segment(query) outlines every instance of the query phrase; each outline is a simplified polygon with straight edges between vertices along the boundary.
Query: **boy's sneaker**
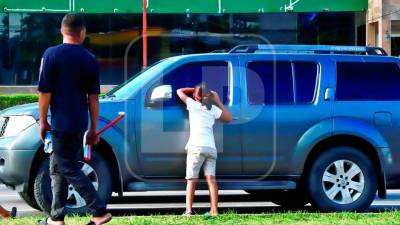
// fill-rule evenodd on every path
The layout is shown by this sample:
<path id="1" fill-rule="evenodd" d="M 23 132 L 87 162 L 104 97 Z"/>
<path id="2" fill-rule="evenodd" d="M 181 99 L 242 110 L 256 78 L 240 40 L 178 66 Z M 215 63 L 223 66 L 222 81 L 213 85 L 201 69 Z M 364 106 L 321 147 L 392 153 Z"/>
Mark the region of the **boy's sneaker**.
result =
<path id="1" fill-rule="evenodd" d="M 207 219 L 210 219 L 215 217 L 219 214 L 216 214 L 214 215 L 209 212 L 207 212 L 203 214 L 203 217 Z"/>
<path id="2" fill-rule="evenodd" d="M 193 212 L 191 211 L 186 211 L 181 215 L 184 216 L 193 216 Z"/>

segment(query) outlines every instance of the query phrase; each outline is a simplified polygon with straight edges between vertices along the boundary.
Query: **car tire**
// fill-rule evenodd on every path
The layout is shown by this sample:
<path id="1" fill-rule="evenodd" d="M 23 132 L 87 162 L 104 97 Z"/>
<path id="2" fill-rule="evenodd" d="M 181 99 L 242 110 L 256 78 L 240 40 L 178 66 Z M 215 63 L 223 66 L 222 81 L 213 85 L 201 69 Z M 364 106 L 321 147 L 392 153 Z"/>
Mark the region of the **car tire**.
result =
<path id="1" fill-rule="evenodd" d="M 111 172 L 107 163 L 102 156 L 93 152 L 91 161 L 81 164 L 83 165 L 82 169 L 88 172 L 88 176 L 94 184 L 97 184 L 98 188 L 97 188 L 99 196 L 103 202 L 108 202 L 111 196 L 112 192 L 112 185 L 113 181 Z M 51 185 L 51 180 L 49 174 L 49 160 L 47 159 L 41 164 L 34 180 L 34 195 L 40 209 L 45 212 L 49 213 L 51 209 L 52 196 Z M 87 207 L 85 202 L 82 203 L 82 197 L 75 191 L 71 185 L 69 187 L 69 193 L 72 193 L 69 198 L 65 211 L 68 214 L 73 214 L 84 215 L 90 212 L 90 209 Z"/>
<path id="2" fill-rule="evenodd" d="M 18 192 L 19 196 L 31 207 L 38 210 L 41 210 L 37 203 L 33 193 L 33 188 L 30 190 L 28 190 L 24 192 Z"/>
<path id="3" fill-rule="evenodd" d="M 282 207 L 286 209 L 298 209 L 303 208 L 307 203 L 308 205 L 309 201 L 305 192 L 300 190 L 244 190 L 248 193 L 260 199 L 273 202 L 273 203 Z"/>
<path id="4" fill-rule="evenodd" d="M 322 153 L 314 162 L 309 171 L 308 178 L 308 190 L 311 202 L 313 206 L 322 211 L 362 211 L 368 208 L 371 204 L 375 196 L 377 189 L 377 176 L 374 165 L 366 155 L 356 148 L 345 146 L 339 146 L 330 149 Z"/>

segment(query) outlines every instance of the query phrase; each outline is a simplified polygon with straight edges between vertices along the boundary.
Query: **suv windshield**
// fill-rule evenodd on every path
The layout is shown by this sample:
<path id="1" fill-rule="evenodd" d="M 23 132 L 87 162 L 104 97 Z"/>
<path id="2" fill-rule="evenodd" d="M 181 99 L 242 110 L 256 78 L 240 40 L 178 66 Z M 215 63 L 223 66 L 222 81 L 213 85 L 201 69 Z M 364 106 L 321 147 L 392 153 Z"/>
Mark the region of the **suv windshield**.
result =
<path id="1" fill-rule="evenodd" d="M 167 65 L 173 61 L 173 60 L 168 59 L 164 59 L 155 63 L 139 72 L 121 84 L 111 90 L 104 95 L 105 98 L 109 97 L 122 98 L 126 98 L 130 95 L 129 94 L 133 92 L 133 88 L 134 88 L 138 85 L 145 83 L 145 81 L 150 79 L 163 70 L 163 69 Z"/>

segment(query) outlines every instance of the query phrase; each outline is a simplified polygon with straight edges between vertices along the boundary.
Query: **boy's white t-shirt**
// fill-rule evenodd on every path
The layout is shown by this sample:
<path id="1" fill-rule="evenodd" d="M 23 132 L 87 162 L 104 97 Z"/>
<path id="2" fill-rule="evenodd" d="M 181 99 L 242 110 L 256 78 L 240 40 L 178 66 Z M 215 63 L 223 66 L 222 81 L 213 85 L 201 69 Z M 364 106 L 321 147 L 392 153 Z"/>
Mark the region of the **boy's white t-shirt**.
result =
<path id="1" fill-rule="evenodd" d="M 213 130 L 213 126 L 215 121 L 215 119 L 219 119 L 223 111 L 214 105 L 213 104 L 210 110 L 209 110 L 199 102 L 196 101 L 189 97 L 186 100 L 187 109 L 189 112 L 190 136 L 185 148 L 186 150 L 197 147 L 208 147 L 216 149 L 214 138 Z"/>

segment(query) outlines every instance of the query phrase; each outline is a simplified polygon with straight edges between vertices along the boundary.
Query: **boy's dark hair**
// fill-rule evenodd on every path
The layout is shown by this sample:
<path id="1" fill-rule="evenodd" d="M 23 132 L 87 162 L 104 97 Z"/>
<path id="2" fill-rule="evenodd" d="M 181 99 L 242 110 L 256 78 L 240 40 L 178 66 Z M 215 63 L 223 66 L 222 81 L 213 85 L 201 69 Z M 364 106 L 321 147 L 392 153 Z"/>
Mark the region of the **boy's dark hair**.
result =
<path id="1" fill-rule="evenodd" d="M 202 100 L 201 101 L 202 105 L 205 105 L 208 110 L 212 110 L 211 109 L 213 103 L 209 98 L 205 99 L 203 97 L 208 94 L 212 94 L 211 91 L 208 86 L 206 82 L 201 82 L 201 83 L 195 86 L 195 92 L 200 96 Z"/>
<path id="2" fill-rule="evenodd" d="M 82 29 L 83 29 L 86 27 L 86 23 L 84 18 L 83 15 L 79 14 L 66 14 L 63 18 L 62 20 L 61 27 L 64 28 L 65 32 L 70 35 L 76 35 L 80 33 Z"/>
<path id="3" fill-rule="evenodd" d="M 201 82 L 200 84 L 196 85 L 195 89 L 198 89 L 198 94 L 201 96 L 205 95 L 211 92 L 206 82 Z"/>

